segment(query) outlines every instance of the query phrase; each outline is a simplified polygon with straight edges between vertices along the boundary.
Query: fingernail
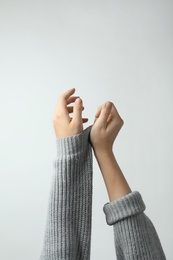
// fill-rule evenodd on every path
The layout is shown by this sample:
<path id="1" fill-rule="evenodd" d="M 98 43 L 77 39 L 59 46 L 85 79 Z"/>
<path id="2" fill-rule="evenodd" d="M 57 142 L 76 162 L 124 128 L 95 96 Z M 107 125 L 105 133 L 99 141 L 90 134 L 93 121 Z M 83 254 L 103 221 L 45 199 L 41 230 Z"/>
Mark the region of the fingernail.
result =
<path id="1" fill-rule="evenodd" d="M 75 101 L 75 103 L 79 103 L 77 104 L 81 103 L 81 99 L 79 98 L 78 97 Z"/>

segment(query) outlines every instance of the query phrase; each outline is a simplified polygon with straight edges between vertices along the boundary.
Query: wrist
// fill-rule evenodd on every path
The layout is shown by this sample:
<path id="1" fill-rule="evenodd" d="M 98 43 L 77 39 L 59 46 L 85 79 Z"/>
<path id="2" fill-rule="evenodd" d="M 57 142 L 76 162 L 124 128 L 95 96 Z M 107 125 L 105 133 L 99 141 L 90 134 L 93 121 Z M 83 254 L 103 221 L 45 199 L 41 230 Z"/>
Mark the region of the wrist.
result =
<path id="1" fill-rule="evenodd" d="M 66 137 L 58 138 L 56 139 L 57 151 L 57 157 L 71 157 L 75 155 L 81 155 L 85 153 L 87 145 L 89 144 L 88 139 L 89 135 L 90 127 L 88 127 L 80 133 L 75 135 Z"/>
<path id="2" fill-rule="evenodd" d="M 97 160 L 103 177 L 107 190 L 110 201 L 112 201 L 131 192 L 131 190 L 119 166 L 112 150 L 113 149 L 105 149 L 103 150 L 95 151 L 95 155 Z"/>
<path id="3" fill-rule="evenodd" d="M 100 148 L 94 148 L 93 146 L 95 157 L 96 155 L 96 158 L 101 160 L 102 158 L 109 157 L 109 158 L 113 156 L 114 156 L 112 148 L 112 146 L 108 146 L 105 148 L 106 147 Z"/>

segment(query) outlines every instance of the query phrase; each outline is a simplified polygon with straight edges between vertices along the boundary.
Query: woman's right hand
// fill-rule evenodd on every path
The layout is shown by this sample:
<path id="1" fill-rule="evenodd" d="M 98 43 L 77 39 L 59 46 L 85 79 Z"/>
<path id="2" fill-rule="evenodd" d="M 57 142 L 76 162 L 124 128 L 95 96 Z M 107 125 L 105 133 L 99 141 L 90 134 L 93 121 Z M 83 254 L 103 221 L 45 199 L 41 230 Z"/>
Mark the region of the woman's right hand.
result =
<path id="1" fill-rule="evenodd" d="M 112 102 L 107 101 L 106 103 L 99 107 L 97 111 L 95 116 L 95 120 L 90 133 L 90 141 L 93 147 L 95 154 L 100 153 L 108 152 L 112 152 L 112 148 L 114 141 L 116 138 L 120 130 L 124 123 L 117 110 Z"/>

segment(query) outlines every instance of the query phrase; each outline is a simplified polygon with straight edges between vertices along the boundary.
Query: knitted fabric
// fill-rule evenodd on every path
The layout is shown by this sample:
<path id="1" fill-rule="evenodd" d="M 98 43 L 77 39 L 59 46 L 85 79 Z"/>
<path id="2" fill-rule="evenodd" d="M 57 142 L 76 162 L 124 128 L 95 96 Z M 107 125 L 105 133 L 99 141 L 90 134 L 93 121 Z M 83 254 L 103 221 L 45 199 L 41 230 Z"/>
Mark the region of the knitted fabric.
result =
<path id="1" fill-rule="evenodd" d="M 69 137 L 56 139 L 57 147 L 57 156 L 54 162 L 54 171 L 52 179 L 48 208 L 48 212 L 42 251 L 40 256 L 40 260 L 90 260 L 91 244 L 92 210 L 92 182 L 93 178 L 92 155 L 92 150 L 89 141 L 89 137 L 90 127 L 79 134 Z M 139 191 L 134 191 L 119 199 L 104 205 L 103 210 L 105 214 L 107 224 L 113 226 L 115 250 L 116 254 L 118 260 L 164 260 L 166 259 L 156 231 L 151 221 L 144 213 L 145 205 Z"/>
<path id="2" fill-rule="evenodd" d="M 157 233 L 153 224 L 144 212 L 146 208 L 141 195 L 138 191 L 134 191 L 112 202 L 104 204 L 103 210 L 105 214 L 107 224 L 113 226 L 114 238 L 114 243 L 118 260 L 164 260 L 166 259 Z"/>
<path id="3" fill-rule="evenodd" d="M 54 162 L 54 169 L 55 167 L 49 201 L 47 222 L 46 226 L 43 250 L 41 254 L 40 260 L 86 260 L 90 259 L 91 228 L 92 192 L 92 152 L 90 143 L 88 141 L 90 127 L 88 128 L 80 134 L 70 137 L 57 139 L 57 158 Z"/>

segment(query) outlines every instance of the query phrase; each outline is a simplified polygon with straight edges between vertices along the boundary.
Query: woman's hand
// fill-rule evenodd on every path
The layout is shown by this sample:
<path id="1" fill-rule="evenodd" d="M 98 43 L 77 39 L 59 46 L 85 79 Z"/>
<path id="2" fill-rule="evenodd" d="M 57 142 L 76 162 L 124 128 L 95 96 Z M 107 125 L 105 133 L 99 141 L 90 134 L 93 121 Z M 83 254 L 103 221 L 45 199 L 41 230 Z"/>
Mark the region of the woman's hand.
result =
<path id="1" fill-rule="evenodd" d="M 83 131 L 83 123 L 87 122 L 89 120 L 86 118 L 82 118 L 82 110 L 84 109 L 82 104 L 82 100 L 77 96 L 71 96 L 74 94 L 75 90 L 74 88 L 67 91 L 61 95 L 59 96 L 57 105 L 56 106 L 55 113 L 53 119 L 53 125 L 55 132 L 57 138 L 62 138 L 75 135 Z M 72 118 L 68 115 L 72 113 L 73 113 L 73 117 Z M 71 106 L 67 106 L 72 103 L 75 105 Z"/>
<path id="2" fill-rule="evenodd" d="M 112 148 L 115 139 L 124 123 L 113 103 L 107 102 L 97 110 L 95 121 L 91 129 L 90 136 L 90 141 L 94 149 L 94 152 L 102 174 L 107 190 L 110 201 L 113 201 L 131 192 L 131 190 L 117 162 L 113 153 Z"/>
<path id="3" fill-rule="evenodd" d="M 93 147 L 95 153 L 110 152 L 112 152 L 112 147 L 115 139 L 124 123 L 113 103 L 112 103 L 108 101 L 106 103 L 99 107 L 97 112 L 95 116 L 95 120 L 91 130 L 90 136 L 90 140 Z"/>

